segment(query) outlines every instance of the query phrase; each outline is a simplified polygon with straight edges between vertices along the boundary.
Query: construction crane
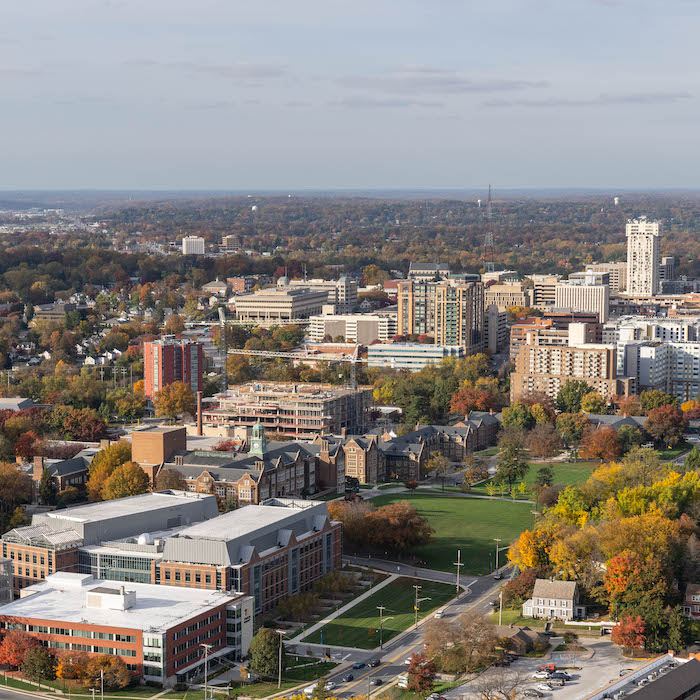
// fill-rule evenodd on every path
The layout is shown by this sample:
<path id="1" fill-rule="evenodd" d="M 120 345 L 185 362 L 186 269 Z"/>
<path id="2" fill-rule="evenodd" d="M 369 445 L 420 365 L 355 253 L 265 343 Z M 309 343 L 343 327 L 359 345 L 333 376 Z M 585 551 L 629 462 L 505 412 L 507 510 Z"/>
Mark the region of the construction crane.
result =
<path id="1" fill-rule="evenodd" d="M 238 349 L 229 349 L 226 353 L 241 355 L 266 358 L 275 358 L 291 360 L 339 362 L 350 363 L 350 375 L 348 383 L 348 387 L 354 390 L 357 390 L 357 382 L 356 369 L 358 363 L 369 363 L 368 358 L 359 358 L 359 346 L 356 346 L 352 356 L 332 357 L 312 356 L 307 353 L 295 352 L 258 351 L 254 350 Z"/>
<path id="2" fill-rule="evenodd" d="M 219 305 L 218 312 L 220 324 L 220 341 L 223 360 L 222 373 L 222 393 L 225 395 L 228 389 L 227 374 L 227 368 L 226 364 L 227 360 L 227 349 L 226 326 L 226 320 L 223 307 Z"/>
<path id="3" fill-rule="evenodd" d="M 484 258 L 484 267 L 487 272 L 493 272 L 495 268 L 494 259 L 494 236 L 492 228 L 492 193 L 491 184 L 489 187 L 487 205 L 487 230 L 484 239 L 484 250 L 483 254 Z"/>

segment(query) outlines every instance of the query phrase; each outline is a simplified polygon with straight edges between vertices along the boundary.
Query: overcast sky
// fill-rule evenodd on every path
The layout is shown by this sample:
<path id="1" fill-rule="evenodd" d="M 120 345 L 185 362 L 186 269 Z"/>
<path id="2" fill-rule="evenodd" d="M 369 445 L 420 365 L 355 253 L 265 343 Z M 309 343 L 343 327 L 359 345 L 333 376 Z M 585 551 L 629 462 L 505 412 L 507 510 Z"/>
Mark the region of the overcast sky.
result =
<path id="1" fill-rule="evenodd" d="M 279 0 L 6 0 L 0 24 L 0 188 L 198 188 L 475 187 L 492 182 L 499 187 L 700 187 L 699 69 L 700 1 L 692 0 Z"/>

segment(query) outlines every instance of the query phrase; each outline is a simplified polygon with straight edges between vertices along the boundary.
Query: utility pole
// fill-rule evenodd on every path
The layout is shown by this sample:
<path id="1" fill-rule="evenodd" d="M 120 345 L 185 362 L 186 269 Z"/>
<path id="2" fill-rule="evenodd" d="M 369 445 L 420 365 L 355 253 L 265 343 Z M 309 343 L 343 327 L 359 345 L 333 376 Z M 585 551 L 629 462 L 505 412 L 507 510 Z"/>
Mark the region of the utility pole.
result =
<path id="1" fill-rule="evenodd" d="M 383 613 L 386 608 L 385 606 L 376 606 L 380 614 L 380 649 L 384 648 L 383 647 L 383 622 L 387 620 L 393 619 L 393 617 L 388 617 L 384 618 Z"/>
<path id="2" fill-rule="evenodd" d="M 457 560 L 454 564 L 456 567 L 456 593 L 459 594 L 460 590 L 460 568 L 465 565 L 461 561 L 461 550 L 458 550 L 458 556 Z"/>
<path id="3" fill-rule="evenodd" d="M 278 670 L 278 689 L 282 688 L 281 687 L 282 673 L 282 663 L 283 647 L 283 643 L 282 638 L 285 633 L 284 630 L 279 629 L 275 631 L 279 634 L 279 647 Z"/>
<path id="4" fill-rule="evenodd" d="M 502 619 L 503 597 L 503 590 L 499 590 L 499 627 L 500 627 L 502 623 Z"/>
<path id="5" fill-rule="evenodd" d="M 423 587 L 418 585 L 413 586 L 416 591 L 414 608 L 415 622 L 415 628 L 417 628 L 418 620 L 419 603 L 428 600 L 432 599 L 429 597 L 418 598 L 419 590 Z"/>
<path id="6" fill-rule="evenodd" d="M 209 652 L 213 645 L 204 643 L 198 645 L 204 649 L 205 674 L 204 681 L 204 696 L 205 700 L 207 700 L 208 668 L 208 656 Z"/>
<path id="7" fill-rule="evenodd" d="M 100 669 L 100 684 L 101 700 L 104 700 L 104 669 Z"/>
<path id="8" fill-rule="evenodd" d="M 495 571 L 498 576 L 499 564 L 499 555 L 500 549 L 499 545 L 502 540 L 502 538 L 493 538 L 496 543 Z"/>

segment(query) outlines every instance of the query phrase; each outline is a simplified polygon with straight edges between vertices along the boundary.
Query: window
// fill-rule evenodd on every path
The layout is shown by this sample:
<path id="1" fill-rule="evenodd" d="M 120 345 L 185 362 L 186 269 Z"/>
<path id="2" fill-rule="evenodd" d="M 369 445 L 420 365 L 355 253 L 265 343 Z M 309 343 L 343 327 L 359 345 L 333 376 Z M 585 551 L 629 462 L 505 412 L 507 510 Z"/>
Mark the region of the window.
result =
<path id="1" fill-rule="evenodd" d="M 201 574 L 198 572 L 196 572 L 195 577 L 195 582 L 197 583 L 201 583 Z"/>
<path id="2" fill-rule="evenodd" d="M 191 575 L 189 571 L 185 572 L 185 580 L 186 582 L 190 582 L 191 580 Z"/>
<path id="3" fill-rule="evenodd" d="M 175 574 L 175 579 L 176 581 L 180 581 L 181 580 L 180 575 L 180 571 L 176 571 Z"/>
<path id="4" fill-rule="evenodd" d="M 169 570 L 165 570 L 165 580 L 168 581 L 170 580 L 171 576 L 171 574 Z"/>

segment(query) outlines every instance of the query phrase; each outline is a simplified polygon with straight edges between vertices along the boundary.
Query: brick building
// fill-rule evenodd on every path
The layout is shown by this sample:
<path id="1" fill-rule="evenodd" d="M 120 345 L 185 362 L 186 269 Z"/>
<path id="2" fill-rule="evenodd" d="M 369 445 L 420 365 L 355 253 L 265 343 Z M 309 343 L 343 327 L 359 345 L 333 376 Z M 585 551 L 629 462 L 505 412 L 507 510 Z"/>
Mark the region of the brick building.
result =
<path id="1" fill-rule="evenodd" d="M 195 394 L 203 389 L 203 369 L 204 357 L 202 344 L 181 339 L 177 339 L 172 336 L 165 336 L 159 340 L 143 343 L 144 377 L 144 393 L 147 398 L 152 399 L 165 386 L 177 381 L 182 382 L 189 386 Z"/>
<path id="2" fill-rule="evenodd" d="M 121 658 L 140 679 L 171 685 L 202 675 L 204 662 L 200 646 L 202 642 L 211 645 L 208 661 L 210 671 L 224 660 L 241 660 L 247 653 L 253 633 L 252 598 L 241 594 L 187 589 L 175 590 L 147 584 L 131 583 L 125 586 L 97 579 L 88 574 L 59 572 L 25 590 L 26 596 L 0 608 L 0 633 L 18 629 L 26 632 L 57 653 L 78 651 L 93 655 L 109 654 Z"/>

